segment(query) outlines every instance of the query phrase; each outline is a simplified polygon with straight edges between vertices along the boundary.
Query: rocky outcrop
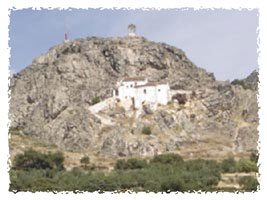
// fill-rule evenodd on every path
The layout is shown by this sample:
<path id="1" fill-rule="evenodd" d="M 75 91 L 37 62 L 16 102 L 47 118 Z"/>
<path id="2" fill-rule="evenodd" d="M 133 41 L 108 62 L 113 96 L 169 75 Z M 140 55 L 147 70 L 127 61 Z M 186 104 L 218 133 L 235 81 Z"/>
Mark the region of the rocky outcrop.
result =
<path id="1" fill-rule="evenodd" d="M 91 37 L 67 42 L 51 48 L 48 52 L 35 59 L 32 64 L 11 78 L 10 87 L 11 93 L 9 117 L 11 121 L 11 126 L 21 129 L 26 134 L 48 143 L 56 144 L 61 150 L 78 151 L 90 150 L 105 156 L 148 156 L 168 151 L 180 151 L 186 154 L 201 152 L 207 156 L 221 156 L 231 153 L 246 151 L 257 148 L 254 144 L 258 137 L 257 130 L 258 120 L 257 89 L 251 86 L 252 89 L 246 90 L 239 85 L 216 81 L 213 74 L 197 67 L 188 59 L 183 51 L 167 44 L 151 42 L 142 37 L 108 38 Z M 126 76 L 146 76 L 152 81 L 168 81 L 172 90 L 178 91 L 182 90 L 193 91 L 191 95 L 178 95 L 166 106 L 160 106 L 157 110 L 153 110 L 148 106 L 144 106 L 143 111 L 126 111 L 113 102 L 112 106 L 104 106 L 99 110 L 95 111 L 91 104 L 93 97 L 99 97 L 103 101 L 110 97 L 117 81 Z M 253 85 L 256 77 L 252 75 L 245 80 L 249 85 Z M 151 127 L 151 135 L 146 135 L 142 132 L 144 127 Z M 219 144 L 215 148 L 210 144 Z"/>
<path id="2" fill-rule="evenodd" d="M 243 80 L 245 87 L 246 88 L 254 90 L 257 90 L 258 88 L 258 81 L 259 83 L 258 73 L 255 69 L 248 77 Z"/>
<path id="3" fill-rule="evenodd" d="M 236 141 L 236 151 L 241 152 L 249 151 L 253 151 L 253 150 L 257 149 L 258 141 L 257 127 L 253 126 L 245 126 L 238 129 L 237 137 L 235 143 Z"/>
<path id="4" fill-rule="evenodd" d="M 232 80 L 232 84 L 237 85 L 241 85 L 244 89 L 257 90 L 258 88 L 258 81 L 259 83 L 258 73 L 255 69 L 249 76 L 244 79 L 240 80 L 236 79 L 233 81 Z"/>

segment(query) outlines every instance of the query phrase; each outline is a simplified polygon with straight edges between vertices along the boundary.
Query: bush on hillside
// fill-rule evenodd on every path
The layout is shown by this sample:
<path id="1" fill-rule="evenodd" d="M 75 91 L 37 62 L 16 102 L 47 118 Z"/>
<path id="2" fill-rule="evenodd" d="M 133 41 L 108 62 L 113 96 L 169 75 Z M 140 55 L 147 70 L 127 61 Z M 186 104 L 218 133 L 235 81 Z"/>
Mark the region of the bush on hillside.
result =
<path id="1" fill-rule="evenodd" d="M 85 156 L 81 158 L 80 162 L 81 164 L 85 164 L 85 165 L 89 164 L 90 160 L 88 156 Z"/>
<path id="2" fill-rule="evenodd" d="M 255 163 L 258 163 L 259 155 L 257 152 L 252 152 L 250 156 L 250 160 Z"/>
<path id="3" fill-rule="evenodd" d="M 44 154 L 31 149 L 26 151 L 22 154 L 15 155 L 13 168 L 16 169 L 22 170 L 37 169 L 56 169 L 60 170 L 64 169 L 64 164 L 63 166 L 64 158 L 64 157 L 62 153 L 61 152 L 57 152 L 52 154 Z"/>
<path id="4" fill-rule="evenodd" d="M 92 105 L 94 105 L 100 102 L 100 97 L 97 96 L 93 98 L 91 102 Z"/>
<path id="5" fill-rule="evenodd" d="M 234 158 L 230 157 L 232 158 L 225 159 L 221 162 L 221 166 L 223 174 L 224 173 L 232 173 L 236 172 L 236 160 L 235 162 Z"/>
<path id="6" fill-rule="evenodd" d="M 11 182 L 10 187 L 10 191 L 78 191 L 86 191 L 90 192 L 99 191 L 129 190 L 140 191 L 168 192 L 173 191 L 191 191 L 195 190 L 210 191 L 217 185 L 220 179 L 220 168 L 217 162 L 212 160 L 195 160 L 185 161 L 177 154 L 169 154 L 156 156 L 148 164 L 146 160 L 131 159 L 125 160 L 118 160 L 114 170 L 109 173 L 105 174 L 97 171 L 93 172 L 79 168 L 76 168 L 71 171 L 48 169 L 43 169 L 17 170 L 12 169 L 10 172 L 10 178 Z"/>
<path id="7" fill-rule="evenodd" d="M 234 85 L 239 85 L 243 87 L 243 89 L 249 89 L 246 85 L 244 81 L 242 80 L 241 80 L 236 79 L 232 81 L 231 84 Z"/>
<path id="8" fill-rule="evenodd" d="M 163 154 L 154 156 L 154 158 L 150 161 L 153 163 L 169 164 L 180 163 L 181 163 L 183 162 L 183 158 L 178 154 L 171 153 L 169 154 Z"/>
<path id="9" fill-rule="evenodd" d="M 151 128 L 149 126 L 145 126 L 142 131 L 143 134 L 147 135 L 151 135 L 152 133 Z"/>
<path id="10" fill-rule="evenodd" d="M 176 100 L 180 103 L 178 104 L 184 105 L 187 101 L 186 94 L 178 94 L 180 93 L 176 94 L 173 96 L 172 95 L 172 100 Z"/>
<path id="11" fill-rule="evenodd" d="M 257 164 L 251 161 L 252 160 L 244 159 L 240 159 L 237 163 L 236 170 L 239 172 L 258 172 L 258 168 Z"/>
<path id="12" fill-rule="evenodd" d="M 163 192 L 167 192 L 167 193 L 171 192 L 184 191 L 184 184 L 182 180 L 180 179 L 172 179 L 164 181 L 163 181 L 161 185 L 161 189 Z"/>
<path id="13" fill-rule="evenodd" d="M 256 191 L 259 184 L 258 180 L 255 178 L 251 176 L 247 176 L 243 177 L 239 179 L 239 183 L 245 191 Z"/>
<path id="14" fill-rule="evenodd" d="M 143 168 L 147 166 L 147 164 L 146 160 L 130 159 L 126 160 L 119 160 L 116 162 L 115 169 L 120 170 L 135 169 L 139 169 Z"/>
<path id="15" fill-rule="evenodd" d="M 20 133 L 19 132 L 19 128 L 15 127 L 9 127 L 9 134 L 14 135 L 19 135 Z"/>
<path id="16" fill-rule="evenodd" d="M 49 161 L 53 167 L 51 168 L 56 169 L 63 170 L 64 168 L 64 156 L 62 152 L 56 152 L 54 153 L 50 153 L 46 155 Z"/>
<path id="17" fill-rule="evenodd" d="M 109 173 L 105 174 L 97 171 L 93 172 L 83 169 L 83 167 L 74 169 L 70 171 L 58 170 L 54 169 L 51 167 L 36 167 L 35 165 L 31 168 L 18 168 L 19 170 L 13 168 L 10 172 L 10 178 L 11 182 L 10 186 L 10 190 L 23 191 L 78 191 L 87 191 L 91 192 L 96 191 L 106 191 L 123 190 L 146 191 L 162 192 L 179 191 L 191 191 L 195 190 L 210 191 L 217 185 L 221 177 L 220 175 L 221 171 L 220 165 L 215 160 L 201 160 L 203 159 L 184 161 L 179 154 L 170 153 L 170 154 L 157 155 L 148 162 L 144 159 L 138 159 L 118 160 L 115 166 L 115 169 Z M 37 153 L 41 158 L 46 161 L 48 166 L 52 166 L 51 162 L 53 161 L 53 167 L 57 165 L 54 163 L 55 159 L 61 163 L 56 154 L 48 159 L 46 154 Z M 33 164 L 35 159 L 30 159 L 26 156 L 27 160 L 31 160 L 27 164 Z M 82 160 L 81 163 L 87 163 L 86 155 Z"/>

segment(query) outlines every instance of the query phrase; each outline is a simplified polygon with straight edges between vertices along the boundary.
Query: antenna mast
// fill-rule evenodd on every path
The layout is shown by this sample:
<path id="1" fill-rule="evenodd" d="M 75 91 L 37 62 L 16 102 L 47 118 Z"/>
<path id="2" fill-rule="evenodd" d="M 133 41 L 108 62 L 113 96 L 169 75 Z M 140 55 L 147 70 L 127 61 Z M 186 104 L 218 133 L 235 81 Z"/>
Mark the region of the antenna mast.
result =
<path id="1" fill-rule="evenodd" d="M 69 40 L 69 27 L 67 21 L 67 17 L 65 17 L 64 24 L 65 33 L 64 36 L 64 42 L 68 42 Z"/>

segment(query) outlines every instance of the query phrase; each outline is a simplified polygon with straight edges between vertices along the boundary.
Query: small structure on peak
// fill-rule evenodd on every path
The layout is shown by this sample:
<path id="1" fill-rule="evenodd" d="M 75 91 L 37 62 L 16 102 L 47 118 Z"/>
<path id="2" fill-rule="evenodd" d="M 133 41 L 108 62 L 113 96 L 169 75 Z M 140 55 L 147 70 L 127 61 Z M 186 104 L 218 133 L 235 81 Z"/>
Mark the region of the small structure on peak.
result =
<path id="1" fill-rule="evenodd" d="M 136 37 L 137 36 L 136 31 L 136 26 L 134 24 L 130 24 L 129 26 L 128 24 L 128 36 L 131 37 Z"/>
<path id="2" fill-rule="evenodd" d="M 168 83 L 150 82 L 147 78 L 143 77 L 129 77 L 123 79 L 117 83 L 115 90 L 113 92 L 113 97 L 118 100 L 122 102 L 122 103 L 125 107 L 129 107 L 131 106 L 136 109 L 142 108 L 143 105 L 147 104 L 151 104 L 155 106 L 159 104 L 165 105 L 171 100 L 170 89 Z"/>
<path id="3" fill-rule="evenodd" d="M 64 36 L 64 42 L 69 42 L 69 38 L 67 33 L 65 33 Z"/>

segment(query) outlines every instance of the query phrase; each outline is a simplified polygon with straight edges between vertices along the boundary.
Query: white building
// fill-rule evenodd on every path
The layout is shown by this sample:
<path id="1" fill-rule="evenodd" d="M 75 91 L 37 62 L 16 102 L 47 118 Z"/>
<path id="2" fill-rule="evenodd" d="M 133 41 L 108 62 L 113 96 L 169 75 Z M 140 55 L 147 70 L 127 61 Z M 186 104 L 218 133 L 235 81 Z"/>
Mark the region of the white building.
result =
<path id="1" fill-rule="evenodd" d="M 140 77 L 133 77 L 129 78 L 125 78 L 118 82 L 116 86 L 116 88 L 113 92 L 113 97 L 121 101 L 124 106 L 127 107 L 140 108 L 145 104 L 151 104 L 155 105 L 155 106 L 159 104 L 166 105 L 170 99 L 171 98 L 170 93 L 170 88 L 168 84 L 166 83 L 150 82 L 146 79 L 148 78 Z"/>

